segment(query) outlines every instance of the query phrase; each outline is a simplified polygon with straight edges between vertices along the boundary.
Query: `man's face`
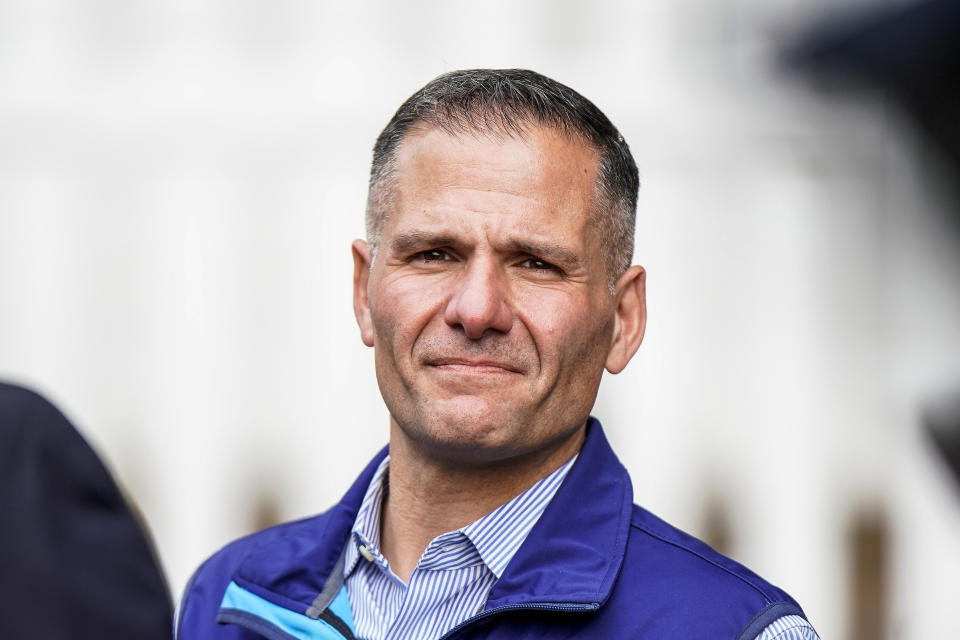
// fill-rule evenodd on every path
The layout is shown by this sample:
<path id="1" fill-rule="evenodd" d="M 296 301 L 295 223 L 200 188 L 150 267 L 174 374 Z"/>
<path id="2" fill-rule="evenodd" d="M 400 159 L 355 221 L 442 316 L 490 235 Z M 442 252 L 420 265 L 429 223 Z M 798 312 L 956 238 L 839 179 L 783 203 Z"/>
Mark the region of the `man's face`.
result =
<path id="1" fill-rule="evenodd" d="M 405 438 L 445 460 L 477 463 L 504 460 L 556 446 L 580 431 L 594 402 L 601 375 L 615 341 L 618 298 L 609 292 L 603 257 L 605 249 L 589 220 L 595 201 L 596 153 L 582 143 L 549 129 L 536 128 L 520 139 L 466 134 L 454 136 L 432 128 L 409 134 L 401 145 L 392 203 L 373 265 L 364 242 L 355 242 L 356 279 L 355 306 L 364 342 L 374 347 L 378 383 L 393 421 Z"/>

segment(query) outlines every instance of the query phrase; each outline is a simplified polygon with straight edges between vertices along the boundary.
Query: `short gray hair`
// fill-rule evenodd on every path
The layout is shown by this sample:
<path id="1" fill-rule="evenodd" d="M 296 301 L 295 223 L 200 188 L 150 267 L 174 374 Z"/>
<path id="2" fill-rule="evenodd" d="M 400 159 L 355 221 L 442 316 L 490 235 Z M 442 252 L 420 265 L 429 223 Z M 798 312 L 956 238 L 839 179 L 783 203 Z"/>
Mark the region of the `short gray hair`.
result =
<path id="1" fill-rule="evenodd" d="M 453 134 L 468 132 L 486 132 L 520 137 L 529 126 L 546 126 L 571 134 L 593 147 L 599 157 L 596 190 L 596 214 L 592 218 L 603 243 L 610 250 L 604 257 L 611 289 L 621 274 L 629 268 L 633 251 L 636 203 L 639 185 L 638 170 L 627 143 L 610 121 L 592 102 L 568 87 L 536 72 L 521 69 L 453 71 L 437 77 L 414 94 L 403 103 L 377 138 L 373 152 L 366 215 L 367 241 L 372 254 L 376 254 L 383 226 L 391 206 L 399 146 L 413 127 L 425 125 Z"/>

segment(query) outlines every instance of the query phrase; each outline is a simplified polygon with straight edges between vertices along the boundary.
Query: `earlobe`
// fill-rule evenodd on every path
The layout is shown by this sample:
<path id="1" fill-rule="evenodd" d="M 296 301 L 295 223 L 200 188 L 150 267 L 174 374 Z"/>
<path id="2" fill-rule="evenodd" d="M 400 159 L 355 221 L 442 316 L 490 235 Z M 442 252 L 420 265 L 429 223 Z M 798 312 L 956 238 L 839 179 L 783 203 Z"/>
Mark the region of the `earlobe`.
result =
<path id="1" fill-rule="evenodd" d="M 374 346 L 374 333 L 367 289 L 372 262 L 370 251 L 365 241 L 358 239 L 352 243 L 352 252 L 354 264 L 353 289 L 353 303 L 356 320 L 360 329 L 361 339 L 366 346 L 370 347 Z"/>
<path id="2" fill-rule="evenodd" d="M 605 365 L 606 369 L 614 375 L 624 369 L 639 347 L 643 339 L 646 325 L 645 271 L 642 267 L 634 265 L 620 277 L 616 285 L 616 302 L 613 337 Z"/>

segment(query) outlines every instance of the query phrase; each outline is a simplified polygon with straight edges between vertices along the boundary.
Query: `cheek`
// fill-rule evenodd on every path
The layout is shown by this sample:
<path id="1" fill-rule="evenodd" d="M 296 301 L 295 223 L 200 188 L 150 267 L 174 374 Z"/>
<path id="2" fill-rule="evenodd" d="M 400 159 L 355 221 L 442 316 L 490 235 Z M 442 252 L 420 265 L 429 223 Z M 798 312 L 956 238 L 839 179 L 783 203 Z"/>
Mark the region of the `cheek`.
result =
<path id="1" fill-rule="evenodd" d="M 432 290 L 425 290 L 421 283 L 402 278 L 379 282 L 371 300 L 371 315 L 374 327 L 375 345 L 390 351 L 409 353 L 411 345 L 436 313 L 437 297 Z"/>
<path id="2" fill-rule="evenodd" d="M 596 361 L 601 363 L 605 361 L 607 348 L 612 330 L 612 319 L 603 319 L 608 315 L 581 300 L 575 301 L 564 299 L 558 304 L 551 305 L 542 303 L 533 306 L 527 317 L 526 326 L 530 327 L 542 362 L 549 367 L 551 363 L 556 366 L 564 368 L 587 364 Z"/>

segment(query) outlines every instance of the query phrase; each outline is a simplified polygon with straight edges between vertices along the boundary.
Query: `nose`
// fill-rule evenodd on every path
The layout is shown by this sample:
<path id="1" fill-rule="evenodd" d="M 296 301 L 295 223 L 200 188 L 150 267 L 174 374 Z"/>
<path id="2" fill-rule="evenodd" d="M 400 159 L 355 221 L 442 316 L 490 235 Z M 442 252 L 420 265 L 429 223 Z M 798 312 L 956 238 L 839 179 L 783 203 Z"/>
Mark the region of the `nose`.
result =
<path id="1" fill-rule="evenodd" d="M 449 326 L 461 326 L 467 337 L 473 340 L 479 340 L 489 330 L 504 333 L 510 332 L 513 321 L 513 314 L 505 297 L 505 284 L 494 261 L 482 259 L 472 260 L 461 274 L 454 291 L 445 309 L 444 319 Z"/>

